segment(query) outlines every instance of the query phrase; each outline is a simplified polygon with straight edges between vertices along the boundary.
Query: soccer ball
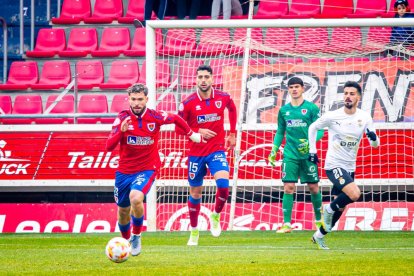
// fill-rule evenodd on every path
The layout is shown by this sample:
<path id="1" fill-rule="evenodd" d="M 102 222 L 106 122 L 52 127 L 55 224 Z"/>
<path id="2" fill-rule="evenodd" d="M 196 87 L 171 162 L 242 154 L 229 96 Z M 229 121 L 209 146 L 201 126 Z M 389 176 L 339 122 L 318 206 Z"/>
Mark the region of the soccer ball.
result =
<path id="1" fill-rule="evenodd" d="M 124 261 L 128 260 L 129 256 L 130 256 L 131 248 L 129 242 L 125 239 L 121 237 L 115 237 L 110 240 L 107 245 L 106 248 L 105 252 L 107 257 L 112 261 L 118 263 L 124 262 Z"/>

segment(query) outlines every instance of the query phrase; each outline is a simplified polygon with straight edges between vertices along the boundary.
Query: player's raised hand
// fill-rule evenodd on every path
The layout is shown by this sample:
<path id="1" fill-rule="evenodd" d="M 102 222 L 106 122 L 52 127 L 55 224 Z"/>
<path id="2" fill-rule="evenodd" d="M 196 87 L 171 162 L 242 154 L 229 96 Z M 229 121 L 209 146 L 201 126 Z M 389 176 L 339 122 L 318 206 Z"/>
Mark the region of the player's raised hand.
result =
<path id="1" fill-rule="evenodd" d="M 316 164 L 320 163 L 319 162 L 318 155 L 315 153 L 309 153 L 309 155 L 308 160 L 313 163 Z"/>
<path id="2" fill-rule="evenodd" d="M 129 116 L 123 120 L 121 124 L 121 130 L 122 132 L 126 132 L 127 131 L 129 126 L 131 123 L 131 117 Z"/>
<path id="3" fill-rule="evenodd" d="M 216 136 L 217 134 L 217 133 L 211 130 L 207 129 L 200 128 L 198 132 L 202 135 L 203 138 L 207 140 Z"/>
<path id="4" fill-rule="evenodd" d="M 232 150 L 235 147 L 236 143 L 236 138 L 235 133 L 231 133 L 227 136 L 226 141 L 226 151 Z"/>
<path id="5" fill-rule="evenodd" d="M 369 140 L 374 141 L 378 140 L 377 139 L 377 135 L 374 133 L 376 132 L 370 131 L 367 127 L 366 132 L 366 136 L 367 136 Z"/>
<path id="6" fill-rule="evenodd" d="M 269 162 L 273 168 L 276 164 L 275 162 L 277 151 L 278 153 L 278 147 L 274 146 L 273 145 L 272 150 L 268 157 Z"/>

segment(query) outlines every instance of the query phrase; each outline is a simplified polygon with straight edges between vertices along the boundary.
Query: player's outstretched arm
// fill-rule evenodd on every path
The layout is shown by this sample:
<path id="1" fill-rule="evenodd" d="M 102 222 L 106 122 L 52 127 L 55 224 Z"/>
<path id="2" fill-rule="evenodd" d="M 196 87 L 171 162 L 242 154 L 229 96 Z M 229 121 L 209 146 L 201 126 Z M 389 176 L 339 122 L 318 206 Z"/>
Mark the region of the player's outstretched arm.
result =
<path id="1" fill-rule="evenodd" d="M 131 120 L 130 116 L 123 118 L 122 123 L 120 117 L 116 118 L 113 125 L 112 126 L 112 130 L 107 141 L 106 145 L 106 149 L 107 151 L 111 151 L 115 149 L 121 139 L 122 135 L 122 133 L 127 131 L 129 126 L 131 122 Z"/>
<path id="2" fill-rule="evenodd" d="M 175 114 L 169 113 L 162 111 L 164 112 L 161 112 L 163 116 L 163 124 L 169 124 L 174 123 L 176 127 L 177 131 L 177 133 L 186 135 L 189 139 L 196 143 L 201 143 L 201 142 L 205 143 L 202 134 L 198 132 L 194 132 L 189 126 L 185 120 L 180 116 Z"/>
<path id="3" fill-rule="evenodd" d="M 366 135 L 369 141 L 371 146 L 374 147 L 378 147 L 379 145 L 379 138 L 376 133 L 375 130 L 370 130 L 368 127 L 366 130 Z"/>

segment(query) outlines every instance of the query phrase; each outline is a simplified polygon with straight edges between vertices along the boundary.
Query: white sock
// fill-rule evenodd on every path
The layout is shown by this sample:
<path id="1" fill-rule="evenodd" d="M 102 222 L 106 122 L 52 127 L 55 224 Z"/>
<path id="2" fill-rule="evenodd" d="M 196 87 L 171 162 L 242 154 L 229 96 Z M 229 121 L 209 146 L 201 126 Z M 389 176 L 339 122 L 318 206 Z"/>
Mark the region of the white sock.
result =
<path id="1" fill-rule="evenodd" d="M 324 236 L 325 235 L 321 233 L 319 229 L 315 232 L 314 236 L 317 238 L 323 238 Z"/>
<path id="2" fill-rule="evenodd" d="M 326 211 L 331 214 L 334 213 L 334 209 L 333 211 L 331 207 L 329 203 L 326 207 Z"/>

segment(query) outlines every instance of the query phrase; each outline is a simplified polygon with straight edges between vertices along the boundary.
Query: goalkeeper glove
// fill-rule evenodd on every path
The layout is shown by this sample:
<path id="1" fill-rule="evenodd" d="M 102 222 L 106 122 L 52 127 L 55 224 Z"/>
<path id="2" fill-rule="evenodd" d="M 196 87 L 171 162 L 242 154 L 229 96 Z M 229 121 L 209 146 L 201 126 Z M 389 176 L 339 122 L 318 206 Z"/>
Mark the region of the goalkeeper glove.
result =
<path id="1" fill-rule="evenodd" d="M 272 167 L 273 167 L 277 164 L 275 162 L 277 151 L 278 151 L 278 147 L 274 146 L 273 146 L 272 150 L 268 157 L 268 159 Z"/>
<path id="2" fill-rule="evenodd" d="M 308 160 L 313 163 L 316 164 L 320 163 L 319 162 L 319 161 L 318 157 L 316 153 L 309 153 L 309 155 Z"/>
<path id="3" fill-rule="evenodd" d="M 376 136 L 375 132 L 371 131 L 367 128 L 366 132 L 366 136 L 367 136 L 369 140 L 374 141 L 378 140 L 377 139 L 377 134 Z"/>

